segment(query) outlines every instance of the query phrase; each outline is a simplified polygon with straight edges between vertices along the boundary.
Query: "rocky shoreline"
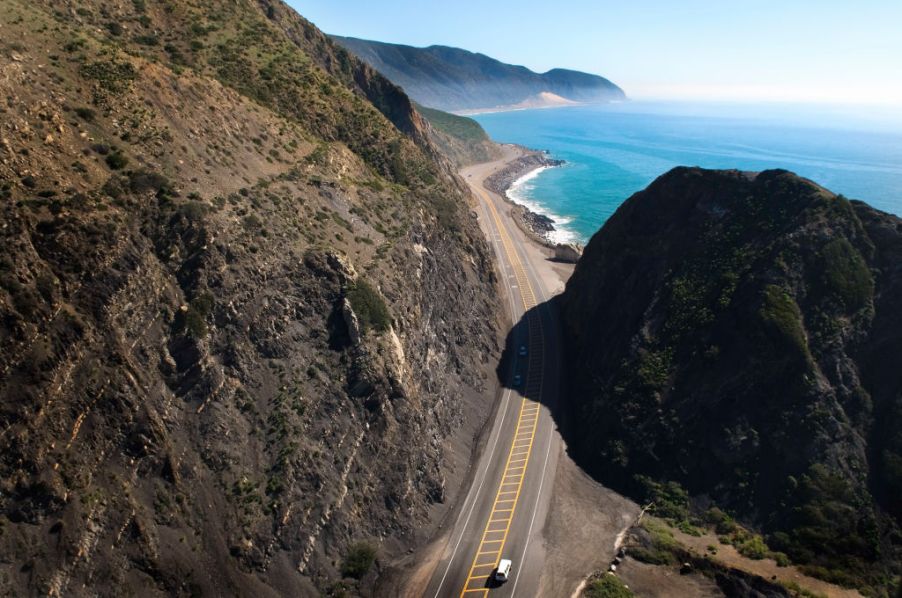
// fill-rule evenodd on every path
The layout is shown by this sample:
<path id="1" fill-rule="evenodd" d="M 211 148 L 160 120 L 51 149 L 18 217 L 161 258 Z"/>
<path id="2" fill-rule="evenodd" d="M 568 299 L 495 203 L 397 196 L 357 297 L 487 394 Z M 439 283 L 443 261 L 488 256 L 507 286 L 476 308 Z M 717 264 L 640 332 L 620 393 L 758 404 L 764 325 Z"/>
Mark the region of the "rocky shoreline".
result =
<path id="1" fill-rule="evenodd" d="M 507 200 L 511 206 L 511 215 L 519 227 L 535 242 L 555 251 L 555 259 L 566 262 L 575 262 L 581 254 L 582 248 L 577 245 L 555 243 L 549 238 L 549 234 L 556 230 L 552 219 L 544 215 L 535 212 L 511 199 L 506 193 L 516 181 L 525 175 L 540 168 L 563 166 L 564 161 L 550 158 L 547 152 L 521 148 L 523 155 L 512 161 L 502 169 L 488 177 L 484 183 L 486 188 Z"/>

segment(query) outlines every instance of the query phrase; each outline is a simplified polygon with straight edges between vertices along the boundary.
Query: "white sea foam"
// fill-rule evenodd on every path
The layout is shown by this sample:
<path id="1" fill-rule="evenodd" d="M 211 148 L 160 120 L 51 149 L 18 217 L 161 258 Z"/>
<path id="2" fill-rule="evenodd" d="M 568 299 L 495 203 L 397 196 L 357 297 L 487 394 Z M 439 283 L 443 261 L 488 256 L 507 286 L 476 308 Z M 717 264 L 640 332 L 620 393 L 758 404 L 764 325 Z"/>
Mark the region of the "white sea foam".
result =
<path id="1" fill-rule="evenodd" d="M 537 200 L 530 198 L 531 193 L 535 188 L 534 180 L 543 172 L 553 167 L 542 166 L 525 174 L 513 182 L 507 192 L 507 196 L 516 203 L 522 205 L 533 212 L 547 217 L 552 220 L 555 229 L 547 234 L 545 238 L 554 243 L 575 243 L 579 241 L 579 235 L 565 226 L 573 219 L 555 214 Z"/>

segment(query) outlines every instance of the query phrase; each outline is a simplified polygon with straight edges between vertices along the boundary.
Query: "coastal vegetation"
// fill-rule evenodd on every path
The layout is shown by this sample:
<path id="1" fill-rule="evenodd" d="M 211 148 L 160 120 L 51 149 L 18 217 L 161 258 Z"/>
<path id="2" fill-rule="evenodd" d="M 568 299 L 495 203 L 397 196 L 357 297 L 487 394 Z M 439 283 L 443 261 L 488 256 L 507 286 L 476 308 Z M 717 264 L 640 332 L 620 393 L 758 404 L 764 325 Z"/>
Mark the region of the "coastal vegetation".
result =
<path id="1" fill-rule="evenodd" d="M 614 575 L 603 575 L 590 581 L 582 593 L 582 598 L 630 598 L 635 595 Z"/>
<path id="2" fill-rule="evenodd" d="M 423 106 L 417 104 L 417 109 L 432 126 L 432 138 L 445 155 L 452 159 L 458 167 L 481 162 L 486 162 L 497 158 L 500 154 L 498 146 L 489 137 L 480 124 L 471 118 L 460 116 Z"/>
<path id="3" fill-rule="evenodd" d="M 419 105 L 416 107 L 425 118 L 436 128 L 445 133 L 468 143 L 479 143 L 489 141 L 489 138 L 487 134 L 479 123 L 470 118 L 449 113 Z"/>

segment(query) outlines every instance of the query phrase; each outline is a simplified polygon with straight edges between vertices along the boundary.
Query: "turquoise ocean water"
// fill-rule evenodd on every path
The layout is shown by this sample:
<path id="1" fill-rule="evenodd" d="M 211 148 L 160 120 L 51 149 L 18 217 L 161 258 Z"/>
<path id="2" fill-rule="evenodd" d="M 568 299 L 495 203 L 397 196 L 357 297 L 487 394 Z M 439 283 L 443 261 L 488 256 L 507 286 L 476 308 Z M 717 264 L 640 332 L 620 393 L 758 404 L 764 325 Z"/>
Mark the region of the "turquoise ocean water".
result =
<path id="1" fill-rule="evenodd" d="M 794 106 L 758 106 L 632 102 L 619 104 L 519 111 L 475 116 L 493 139 L 551 151 L 552 156 L 567 161 L 566 166 L 536 172 L 515 184 L 510 193 L 512 197 L 557 221 L 556 240 L 586 242 L 625 199 L 671 168 L 680 165 L 751 170 L 785 168 L 849 198 L 864 200 L 876 208 L 902 216 L 902 117 L 888 113 Z"/>

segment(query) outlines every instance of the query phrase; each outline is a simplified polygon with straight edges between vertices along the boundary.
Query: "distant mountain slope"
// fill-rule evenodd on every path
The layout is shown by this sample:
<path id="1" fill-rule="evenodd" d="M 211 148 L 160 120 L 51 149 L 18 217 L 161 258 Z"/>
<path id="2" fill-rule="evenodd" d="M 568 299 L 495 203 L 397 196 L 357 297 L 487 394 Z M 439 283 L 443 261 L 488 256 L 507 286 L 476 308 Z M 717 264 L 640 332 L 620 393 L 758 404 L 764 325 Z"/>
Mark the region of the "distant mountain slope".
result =
<path id="1" fill-rule="evenodd" d="M 359 57 L 401 87 L 417 102 L 427 106 L 444 110 L 474 110 L 519 105 L 542 105 L 548 93 L 575 102 L 602 102 L 625 99 L 625 94 L 618 86 L 603 77 L 581 72 L 556 68 L 541 75 L 521 66 L 509 65 L 484 55 L 445 46 L 433 46 L 422 48 L 335 36 L 331 38 Z"/>
<path id="2" fill-rule="evenodd" d="M 678 168 L 626 201 L 589 243 L 562 297 L 571 438 L 568 444 L 586 466 L 608 484 L 661 505 L 681 493 L 670 482 L 678 482 L 703 505 L 714 504 L 764 532 L 769 546 L 806 565 L 807 572 L 840 584 L 860 587 L 870 596 L 886 596 L 902 568 L 902 378 L 898 366 L 902 343 L 902 219 L 834 194 L 788 172 L 773 170 L 758 174 Z"/>

